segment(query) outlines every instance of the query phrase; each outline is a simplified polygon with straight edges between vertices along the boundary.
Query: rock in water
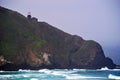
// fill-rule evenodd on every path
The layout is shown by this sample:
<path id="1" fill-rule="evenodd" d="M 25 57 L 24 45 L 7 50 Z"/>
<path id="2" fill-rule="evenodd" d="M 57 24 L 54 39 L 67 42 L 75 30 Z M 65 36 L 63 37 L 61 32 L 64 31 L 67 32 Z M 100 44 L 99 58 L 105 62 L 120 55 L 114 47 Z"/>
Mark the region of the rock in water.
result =
<path id="1" fill-rule="evenodd" d="M 105 67 L 113 68 L 116 66 L 115 65 L 110 58 L 106 58 L 103 51 L 101 45 L 96 42 L 92 40 L 85 40 L 79 36 L 75 35 L 71 35 L 60 30 L 52 26 L 45 22 L 42 22 L 34 21 L 25 17 L 17 12 L 1 7 L 0 8 L 0 55 L 3 56 L 4 56 L 5 60 L 10 61 L 13 63 L 5 64 L 0 64 L 0 69 L 3 70 L 12 70 L 16 70 L 20 68 L 23 69 L 32 69 L 51 68 L 67 68 L 71 69 L 76 68 L 95 69 L 101 68 L 107 66 Z"/>

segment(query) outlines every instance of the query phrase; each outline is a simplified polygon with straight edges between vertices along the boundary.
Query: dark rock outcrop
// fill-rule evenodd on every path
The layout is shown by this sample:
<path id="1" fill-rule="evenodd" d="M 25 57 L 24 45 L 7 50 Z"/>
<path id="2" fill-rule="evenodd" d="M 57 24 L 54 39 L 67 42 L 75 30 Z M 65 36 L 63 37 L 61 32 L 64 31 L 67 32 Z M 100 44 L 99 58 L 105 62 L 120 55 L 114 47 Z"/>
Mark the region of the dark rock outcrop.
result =
<path id="1" fill-rule="evenodd" d="M 92 40 L 85 40 L 79 36 L 75 35 L 71 35 L 60 30 L 52 26 L 45 22 L 39 22 L 30 20 L 18 13 L 14 11 L 9 10 L 2 7 L 0 7 L 0 55 L 4 56 L 5 59 L 12 62 L 13 63 L 0 64 L 0 69 L 3 70 L 9 70 L 28 69 L 32 69 L 51 68 L 66 68 L 71 69 L 76 68 L 93 69 L 97 69 L 105 66 L 110 68 L 114 68 L 116 66 L 115 65 L 110 58 L 106 58 L 103 51 L 101 45 L 96 42 Z"/>

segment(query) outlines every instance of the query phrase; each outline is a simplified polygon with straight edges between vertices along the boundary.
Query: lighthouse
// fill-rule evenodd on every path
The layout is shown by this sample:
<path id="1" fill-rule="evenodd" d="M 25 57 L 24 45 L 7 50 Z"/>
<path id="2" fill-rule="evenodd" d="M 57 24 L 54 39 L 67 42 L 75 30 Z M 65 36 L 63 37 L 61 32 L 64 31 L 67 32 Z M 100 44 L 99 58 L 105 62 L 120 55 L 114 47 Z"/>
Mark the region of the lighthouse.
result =
<path id="1" fill-rule="evenodd" d="M 38 22 L 38 19 L 36 17 L 32 17 L 31 14 L 31 12 L 28 12 L 27 19 L 28 19 L 33 22 Z"/>
<path id="2" fill-rule="evenodd" d="M 27 18 L 30 19 L 31 19 L 31 12 L 28 12 Z"/>

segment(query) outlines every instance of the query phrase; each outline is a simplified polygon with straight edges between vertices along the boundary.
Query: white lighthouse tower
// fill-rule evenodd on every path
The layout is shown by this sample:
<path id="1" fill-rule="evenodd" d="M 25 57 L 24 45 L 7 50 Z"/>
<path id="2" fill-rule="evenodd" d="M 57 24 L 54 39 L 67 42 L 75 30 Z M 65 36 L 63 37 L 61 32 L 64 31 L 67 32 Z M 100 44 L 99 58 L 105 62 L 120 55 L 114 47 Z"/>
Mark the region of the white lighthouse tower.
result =
<path id="1" fill-rule="evenodd" d="M 31 12 L 28 12 L 27 18 L 30 19 L 31 19 Z"/>

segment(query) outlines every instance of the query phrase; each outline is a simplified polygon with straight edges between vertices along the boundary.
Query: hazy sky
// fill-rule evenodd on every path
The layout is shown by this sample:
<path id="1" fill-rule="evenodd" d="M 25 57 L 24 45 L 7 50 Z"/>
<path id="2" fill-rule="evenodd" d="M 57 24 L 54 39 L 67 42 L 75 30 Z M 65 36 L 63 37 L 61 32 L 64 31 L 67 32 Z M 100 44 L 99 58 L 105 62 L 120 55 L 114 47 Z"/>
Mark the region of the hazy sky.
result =
<path id="1" fill-rule="evenodd" d="M 47 22 L 52 25 L 68 33 L 72 34 L 76 34 L 82 37 L 87 40 L 90 39 L 94 40 L 100 43 L 101 44 L 106 55 L 107 56 L 111 57 L 114 61 L 115 63 L 120 64 L 120 31 L 119 33 L 120 27 L 120 0 L 0 0 L 0 5 L 7 8 L 17 11 L 26 16 L 28 12 L 31 12 L 31 14 L 39 19 L 39 21 L 43 21 Z"/>

